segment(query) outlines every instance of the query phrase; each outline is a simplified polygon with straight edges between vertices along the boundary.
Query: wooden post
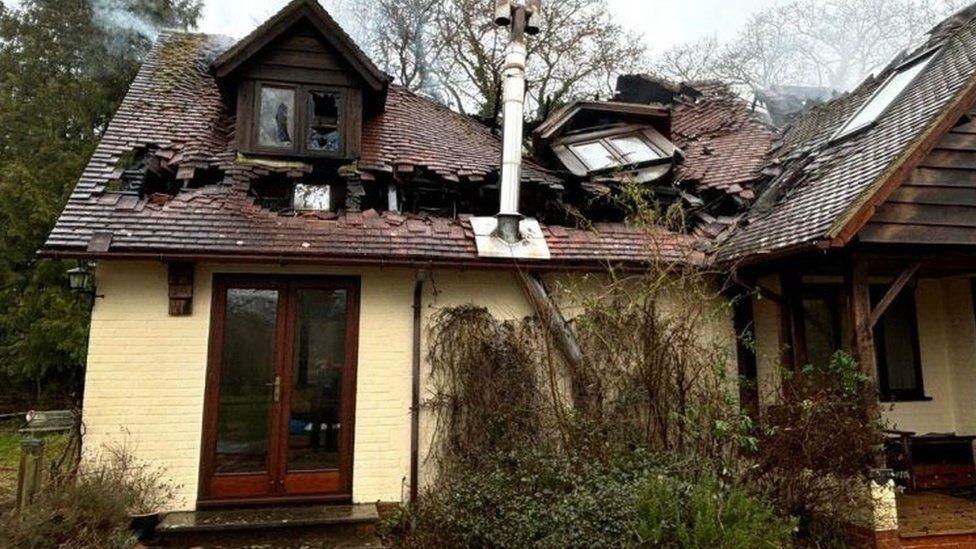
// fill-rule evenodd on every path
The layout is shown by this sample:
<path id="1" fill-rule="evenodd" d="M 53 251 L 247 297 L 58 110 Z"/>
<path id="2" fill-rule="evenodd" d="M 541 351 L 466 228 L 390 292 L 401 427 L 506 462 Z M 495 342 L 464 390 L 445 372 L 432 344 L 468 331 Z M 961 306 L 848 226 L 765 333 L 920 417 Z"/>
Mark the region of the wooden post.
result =
<path id="1" fill-rule="evenodd" d="M 861 372 L 871 381 L 871 390 L 864 395 L 866 416 L 867 421 L 879 421 L 881 415 L 880 408 L 877 364 L 872 322 L 872 308 L 870 292 L 868 264 L 864 258 L 854 257 L 850 261 L 845 277 L 845 285 L 848 296 L 852 330 L 851 350 L 854 357 L 858 362 Z M 879 452 L 879 461 L 883 463 L 884 457 Z"/>
<path id="2" fill-rule="evenodd" d="M 33 503 L 34 499 L 41 489 L 44 466 L 44 441 L 36 438 L 29 438 L 21 441 L 21 456 L 18 482 L 17 509 L 22 510 Z"/>

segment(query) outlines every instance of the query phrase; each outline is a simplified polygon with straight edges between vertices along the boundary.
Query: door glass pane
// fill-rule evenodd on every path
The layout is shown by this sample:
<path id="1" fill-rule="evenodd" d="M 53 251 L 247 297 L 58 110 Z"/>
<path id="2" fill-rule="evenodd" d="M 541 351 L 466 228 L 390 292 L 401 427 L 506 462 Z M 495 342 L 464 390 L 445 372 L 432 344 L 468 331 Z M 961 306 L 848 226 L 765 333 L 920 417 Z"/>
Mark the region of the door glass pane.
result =
<path id="1" fill-rule="evenodd" d="M 261 89 L 261 106 L 259 130 L 259 142 L 260 146 L 293 149 L 295 93 L 293 89 L 264 86 Z"/>
<path id="2" fill-rule="evenodd" d="M 831 356 L 838 350 L 839 330 L 829 298 L 821 297 L 811 298 L 803 298 L 804 323 L 807 351 L 807 363 L 822 367 L 828 364 Z"/>
<path id="3" fill-rule="evenodd" d="M 341 428 L 341 389 L 345 357 L 346 313 L 347 292 L 343 290 L 320 290 L 307 289 L 298 291 L 298 306 L 295 327 L 295 345 L 292 377 L 291 414 L 289 424 L 289 454 L 288 467 L 289 471 L 337 469 L 339 465 L 339 447 Z"/>
<path id="4" fill-rule="evenodd" d="M 267 470 L 270 416 L 273 394 L 272 386 L 275 376 L 275 353 L 278 294 L 277 290 L 232 288 L 227 290 L 226 314 L 221 366 L 217 440 L 215 464 L 217 473 L 263 472 Z"/>
<path id="5" fill-rule="evenodd" d="M 917 344 L 914 333 L 913 322 L 914 307 L 911 300 L 913 296 L 912 291 L 904 291 L 902 295 L 892 303 L 880 320 L 880 340 L 875 343 L 880 346 L 881 366 L 887 370 L 887 387 L 888 391 L 911 392 L 919 389 L 916 371 Z"/>

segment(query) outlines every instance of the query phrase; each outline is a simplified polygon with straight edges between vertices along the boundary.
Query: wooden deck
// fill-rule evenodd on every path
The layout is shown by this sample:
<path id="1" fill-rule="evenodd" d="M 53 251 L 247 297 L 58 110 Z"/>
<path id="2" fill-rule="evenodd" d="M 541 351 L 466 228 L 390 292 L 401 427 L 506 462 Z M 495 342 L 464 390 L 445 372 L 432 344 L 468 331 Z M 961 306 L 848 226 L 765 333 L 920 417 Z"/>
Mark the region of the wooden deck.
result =
<path id="1" fill-rule="evenodd" d="M 976 500 L 936 493 L 901 494 L 897 497 L 900 547 L 907 548 L 938 547 L 947 548 L 957 548 L 976 547 Z"/>

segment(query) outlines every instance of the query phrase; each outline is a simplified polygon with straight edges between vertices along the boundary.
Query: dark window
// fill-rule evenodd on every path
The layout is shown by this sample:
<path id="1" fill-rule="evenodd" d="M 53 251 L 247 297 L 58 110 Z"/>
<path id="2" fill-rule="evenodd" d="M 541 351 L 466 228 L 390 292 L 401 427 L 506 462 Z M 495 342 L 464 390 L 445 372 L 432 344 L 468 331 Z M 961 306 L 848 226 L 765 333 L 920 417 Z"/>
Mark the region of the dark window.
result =
<path id="1" fill-rule="evenodd" d="M 309 94 L 309 126 L 307 147 L 311 151 L 338 153 L 341 149 L 339 94 L 330 92 L 312 91 Z"/>
<path id="2" fill-rule="evenodd" d="M 808 285 L 804 289 L 802 302 L 806 348 L 806 363 L 822 366 L 828 365 L 831 356 L 842 347 L 840 315 L 842 292 L 840 287 L 832 285 Z"/>
<path id="3" fill-rule="evenodd" d="M 901 400 L 918 400 L 925 399 L 919 349 L 917 319 L 913 291 L 907 288 L 889 307 L 874 329 L 874 335 L 879 375 L 880 391 L 884 400 L 896 401 Z M 887 286 L 872 286 L 872 303 L 878 304 L 887 290 Z"/>

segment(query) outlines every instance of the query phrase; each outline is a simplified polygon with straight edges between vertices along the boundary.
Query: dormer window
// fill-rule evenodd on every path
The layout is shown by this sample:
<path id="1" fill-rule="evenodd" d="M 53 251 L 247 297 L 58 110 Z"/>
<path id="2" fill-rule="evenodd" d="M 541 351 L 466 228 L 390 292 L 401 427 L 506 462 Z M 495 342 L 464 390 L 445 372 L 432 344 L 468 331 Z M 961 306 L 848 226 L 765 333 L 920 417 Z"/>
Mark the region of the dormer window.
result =
<path id="1" fill-rule="evenodd" d="M 288 85 L 265 82 L 256 82 L 259 91 L 253 105 L 254 118 L 257 122 L 252 131 L 250 144 L 245 142 L 242 147 L 246 152 L 307 156 L 343 157 L 347 154 L 344 123 L 345 97 L 346 91 L 307 85 Z"/>
<path id="2" fill-rule="evenodd" d="M 261 147 L 266 147 L 290 150 L 294 150 L 295 120 L 295 90 L 291 88 L 285 88 L 266 85 L 261 87 L 259 111 L 258 142 Z"/>
<path id="3" fill-rule="evenodd" d="M 599 140 L 594 142 L 582 143 L 571 145 L 570 148 L 575 155 L 591 170 L 595 171 L 604 169 L 618 165 L 618 162 L 608 147 Z"/>
<path id="4" fill-rule="evenodd" d="M 611 143 L 620 154 L 626 164 L 640 163 L 664 158 L 663 153 L 655 148 L 644 138 L 638 135 L 632 135 L 610 139 Z"/>
<path id="5" fill-rule="evenodd" d="M 224 89 L 237 95 L 235 137 L 238 150 L 244 155 L 284 157 L 321 164 L 333 164 L 354 160 L 360 156 L 364 121 L 383 111 L 390 79 L 358 47 L 316 0 L 294 0 L 253 32 L 217 57 L 210 66 Z"/>
<path id="6" fill-rule="evenodd" d="M 649 129 L 645 131 L 627 133 L 623 135 L 616 133 L 597 138 L 593 135 L 579 136 L 565 140 L 567 147 L 576 158 L 586 166 L 587 170 L 592 172 L 621 167 L 636 165 L 658 160 L 669 158 L 652 140 L 655 136 L 648 133 L 654 131 Z"/>
<path id="7" fill-rule="evenodd" d="M 310 151 L 332 153 L 337 153 L 341 151 L 340 116 L 340 108 L 341 94 L 336 92 L 320 91 L 313 90 L 308 93 L 309 107 L 309 125 L 307 146 Z"/>

